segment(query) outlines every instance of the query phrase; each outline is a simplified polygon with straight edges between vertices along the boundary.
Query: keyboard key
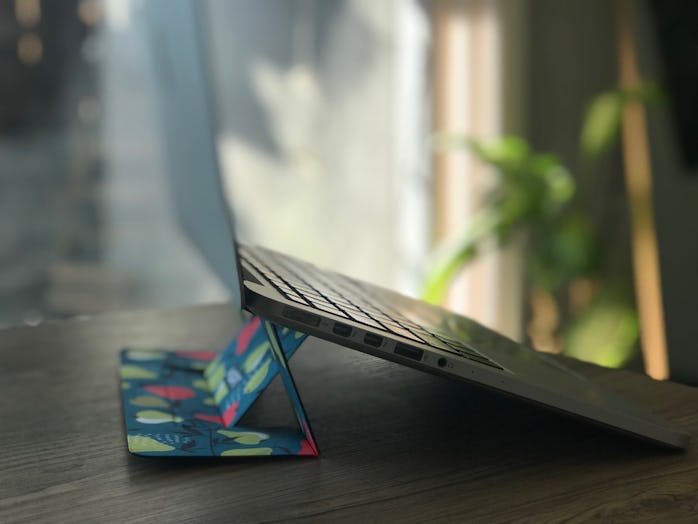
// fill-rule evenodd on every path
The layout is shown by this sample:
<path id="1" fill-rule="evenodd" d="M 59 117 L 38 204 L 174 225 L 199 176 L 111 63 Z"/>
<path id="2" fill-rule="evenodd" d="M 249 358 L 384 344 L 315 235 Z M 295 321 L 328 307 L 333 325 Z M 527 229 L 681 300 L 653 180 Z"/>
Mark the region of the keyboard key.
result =
<path id="1" fill-rule="evenodd" d="M 366 313 L 361 309 L 352 304 L 346 305 L 348 304 L 345 304 L 337 303 L 337 305 L 346 311 L 348 312 L 346 313 L 352 314 L 357 313 L 355 314 L 365 315 Z"/>
<path id="2" fill-rule="evenodd" d="M 456 350 L 447 344 L 436 338 L 428 334 L 423 333 L 419 333 L 419 336 L 421 336 L 425 342 L 431 346 L 448 352 L 454 354 L 458 354 Z"/>
<path id="3" fill-rule="evenodd" d="M 375 315 L 374 313 L 373 317 L 378 321 L 383 324 L 387 327 L 392 329 L 393 327 L 402 329 L 406 329 L 396 321 L 384 315 Z"/>
<path id="4" fill-rule="evenodd" d="M 460 339 L 454 337 L 441 332 L 435 332 L 434 335 L 442 340 L 447 343 L 458 346 L 460 345 L 464 345 L 464 341 Z"/>
<path id="5" fill-rule="evenodd" d="M 455 349 L 459 350 L 480 356 L 481 354 L 474 349 L 460 341 L 452 338 L 448 338 L 442 335 L 436 335 L 437 339 L 438 338 Z"/>
<path id="6" fill-rule="evenodd" d="M 401 327 L 391 326 L 387 326 L 390 331 L 404 338 L 419 342 L 424 342 L 422 339 L 408 330 Z"/>
<path id="7" fill-rule="evenodd" d="M 306 294 L 305 296 L 306 298 L 311 304 L 319 306 L 331 307 L 336 310 L 336 307 L 323 297 L 319 297 L 313 296 Z"/>
<path id="8" fill-rule="evenodd" d="M 296 283 L 292 286 L 300 291 L 307 292 L 315 292 L 314 288 L 313 288 L 309 285 L 302 283 Z"/>
<path id="9" fill-rule="evenodd" d="M 308 305 L 308 302 L 298 295 L 294 293 L 284 293 L 285 296 L 289 299 L 302 304 L 307 305 Z"/>
<path id="10" fill-rule="evenodd" d="M 481 358 L 488 358 L 486 357 L 485 357 L 480 353 L 468 347 L 463 345 L 460 345 L 448 344 L 452 347 L 457 351 L 465 355 L 468 355 Z"/>
<path id="11" fill-rule="evenodd" d="M 504 368 L 496 363 L 484 357 L 482 358 L 477 358 L 470 356 L 463 356 L 469 360 L 501 370 L 505 369 Z"/>
<path id="12" fill-rule="evenodd" d="M 363 324 L 382 329 L 385 329 L 381 324 L 366 315 L 350 311 L 346 311 L 350 318 L 354 319 L 354 320 Z"/>
<path id="13" fill-rule="evenodd" d="M 292 293 L 297 295 L 299 293 L 297 293 L 290 287 L 282 281 L 278 282 L 276 282 L 272 280 L 276 287 L 285 293 Z"/>
<path id="14" fill-rule="evenodd" d="M 435 338 L 430 332 L 418 326 L 409 326 L 402 324 L 404 328 L 409 330 L 426 340 L 430 340 Z"/>
<path id="15" fill-rule="evenodd" d="M 328 302 L 326 298 L 322 295 L 316 292 L 309 292 L 305 291 L 305 292 L 299 290 L 299 294 L 301 294 L 305 297 L 310 301 L 317 301 Z"/>
<path id="16" fill-rule="evenodd" d="M 316 302 L 311 305 L 323 311 L 328 312 L 341 317 L 347 318 L 346 314 L 334 306 L 328 303 L 322 303 Z"/>

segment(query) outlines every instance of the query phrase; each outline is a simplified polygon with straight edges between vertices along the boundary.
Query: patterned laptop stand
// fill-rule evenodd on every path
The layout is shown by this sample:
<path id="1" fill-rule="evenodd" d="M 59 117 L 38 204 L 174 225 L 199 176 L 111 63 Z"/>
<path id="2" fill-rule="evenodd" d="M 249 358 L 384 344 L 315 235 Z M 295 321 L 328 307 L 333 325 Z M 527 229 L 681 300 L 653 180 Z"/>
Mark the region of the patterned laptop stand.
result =
<path id="1" fill-rule="evenodd" d="M 312 435 L 307 417 L 287 363 L 306 338 L 305 334 L 253 317 L 223 352 L 125 349 L 121 352 L 122 399 L 129 452 L 146 456 L 235 456 L 296 455 L 317 456 L 319 452 Z M 237 423 L 277 375 L 279 375 L 295 412 L 299 428 L 238 428 Z"/>

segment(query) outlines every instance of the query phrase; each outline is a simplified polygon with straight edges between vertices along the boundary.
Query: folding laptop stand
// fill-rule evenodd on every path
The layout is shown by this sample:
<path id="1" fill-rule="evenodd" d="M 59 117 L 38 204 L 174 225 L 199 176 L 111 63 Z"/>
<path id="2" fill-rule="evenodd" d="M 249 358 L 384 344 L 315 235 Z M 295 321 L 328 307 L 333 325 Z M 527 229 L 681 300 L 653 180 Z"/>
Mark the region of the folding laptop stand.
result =
<path id="1" fill-rule="evenodd" d="M 254 316 L 223 352 L 124 349 L 121 353 L 122 398 L 129 451 L 138 455 L 157 456 L 224 456 L 303 455 L 317 456 L 319 452 L 312 435 L 309 423 L 287 362 L 308 336 Z M 278 373 L 293 407 L 299 425 L 298 429 L 284 428 L 256 429 L 237 427 L 237 423 Z"/>

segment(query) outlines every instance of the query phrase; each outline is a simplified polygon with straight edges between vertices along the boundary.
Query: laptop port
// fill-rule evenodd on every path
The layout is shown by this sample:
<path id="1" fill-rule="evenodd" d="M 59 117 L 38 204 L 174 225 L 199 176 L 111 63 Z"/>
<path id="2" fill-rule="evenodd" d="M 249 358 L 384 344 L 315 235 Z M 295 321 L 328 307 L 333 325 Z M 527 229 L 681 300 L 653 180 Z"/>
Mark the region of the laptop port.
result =
<path id="1" fill-rule="evenodd" d="M 369 345 L 376 347 L 379 347 L 382 343 L 384 338 L 380 336 L 375 334 L 370 333 L 366 333 L 364 337 L 364 342 Z"/>
<path id="2" fill-rule="evenodd" d="M 350 336 L 352 332 L 352 328 L 350 326 L 343 324 L 339 323 L 335 323 L 333 327 L 333 333 L 340 336 L 344 337 L 348 337 Z"/>
<path id="3" fill-rule="evenodd" d="M 423 350 L 418 348 L 413 347 L 402 343 L 397 343 L 394 352 L 395 354 L 419 361 L 423 355 Z"/>
<path id="4" fill-rule="evenodd" d="M 321 320 L 320 316 L 301 310 L 289 307 L 285 307 L 282 312 L 283 316 L 292 320 L 313 326 L 318 326 Z"/>

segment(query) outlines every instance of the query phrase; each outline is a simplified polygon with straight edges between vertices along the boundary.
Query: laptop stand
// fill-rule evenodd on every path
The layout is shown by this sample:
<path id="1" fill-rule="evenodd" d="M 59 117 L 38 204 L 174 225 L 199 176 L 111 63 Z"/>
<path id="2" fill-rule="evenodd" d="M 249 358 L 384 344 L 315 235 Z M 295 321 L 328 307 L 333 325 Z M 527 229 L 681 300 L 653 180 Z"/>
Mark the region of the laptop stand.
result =
<path id="1" fill-rule="evenodd" d="M 253 316 L 223 352 L 125 349 L 121 351 L 122 398 L 129 452 L 149 456 L 229 456 L 302 455 L 317 456 L 319 452 L 311 432 L 310 425 L 287 362 L 304 341 L 307 335 Z M 248 428 L 235 425 L 278 374 L 293 407 L 298 424 L 298 428 Z"/>

